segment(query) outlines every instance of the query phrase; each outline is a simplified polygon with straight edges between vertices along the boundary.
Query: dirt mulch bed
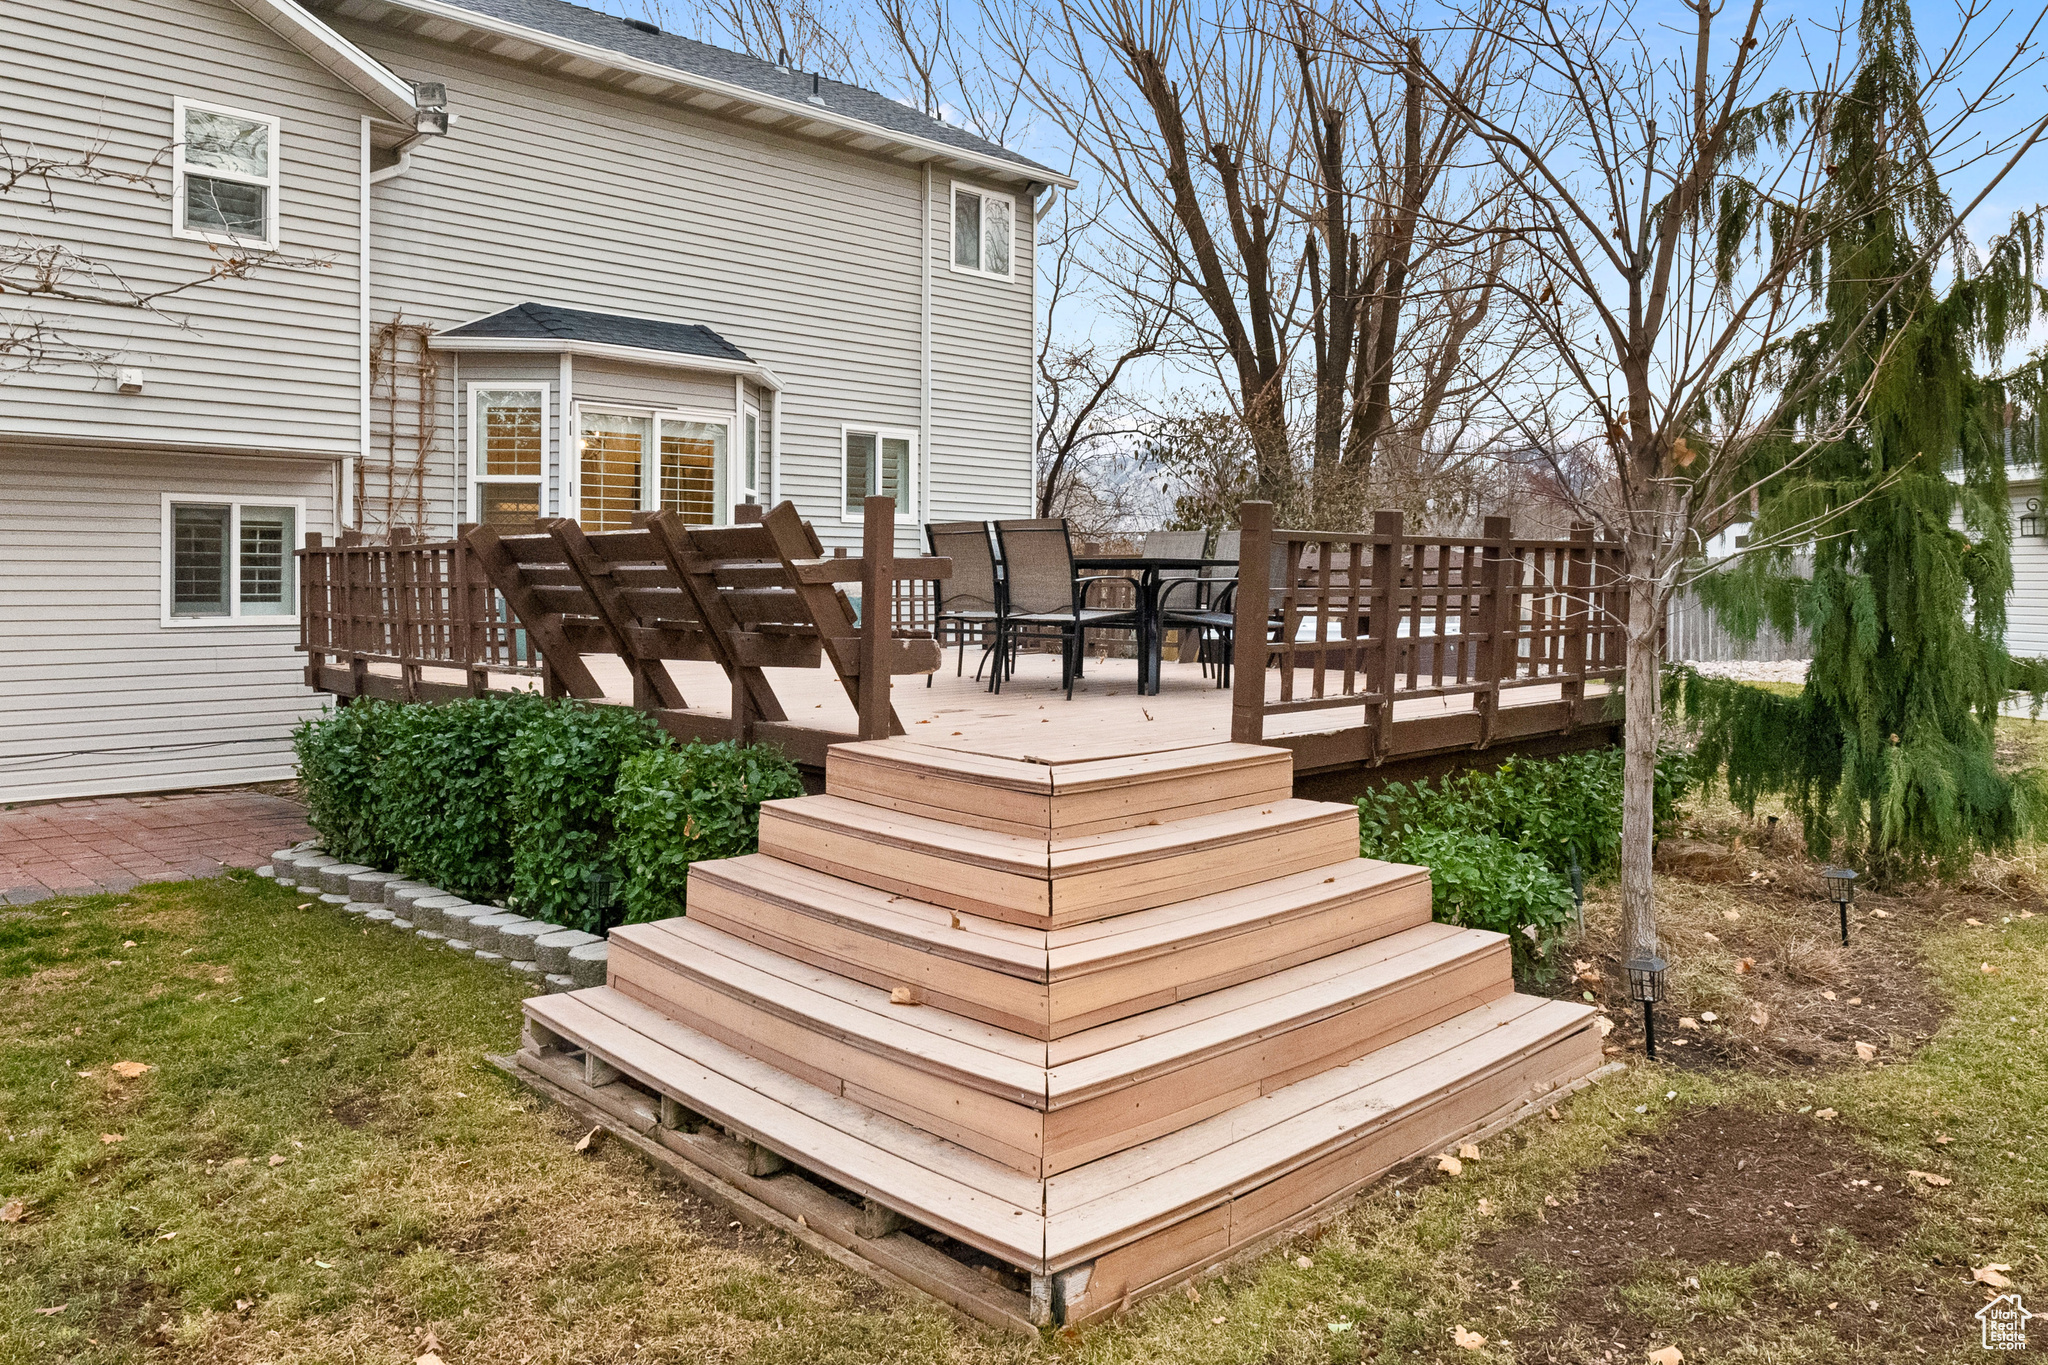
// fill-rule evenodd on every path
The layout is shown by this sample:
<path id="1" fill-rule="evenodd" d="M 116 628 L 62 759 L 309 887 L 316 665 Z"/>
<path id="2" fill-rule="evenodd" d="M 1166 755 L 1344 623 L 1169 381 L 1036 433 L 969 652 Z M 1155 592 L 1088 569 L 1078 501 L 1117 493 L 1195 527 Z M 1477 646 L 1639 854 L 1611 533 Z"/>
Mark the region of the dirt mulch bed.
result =
<path id="1" fill-rule="evenodd" d="M 1973 1303 L 1951 1285 L 1923 1288 L 1911 1268 L 1888 1261 L 1872 1268 L 1868 1256 L 1897 1246 L 1917 1221 L 1916 1196 L 1906 1172 L 1884 1166 L 1833 1124 L 1813 1116 L 1733 1108 L 1701 1109 L 1648 1142 L 1624 1150 L 1536 1222 L 1480 1244 L 1485 1282 L 1503 1303 L 1517 1299 L 1524 1283 L 1547 1290 L 1548 1322 L 1516 1333 L 1524 1361 L 1569 1362 L 1641 1360 L 1645 1350 L 1677 1341 L 1690 1361 L 1736 1344 L 1765 1323 L 1813 1322 L 1855 1351 L 1853 1359 L 1917 1359 L 1915 1344 L 1950 1351 L 1969 1334 Z M 1854 1262 L 1856 1289 L 1839 1287 Z"/>

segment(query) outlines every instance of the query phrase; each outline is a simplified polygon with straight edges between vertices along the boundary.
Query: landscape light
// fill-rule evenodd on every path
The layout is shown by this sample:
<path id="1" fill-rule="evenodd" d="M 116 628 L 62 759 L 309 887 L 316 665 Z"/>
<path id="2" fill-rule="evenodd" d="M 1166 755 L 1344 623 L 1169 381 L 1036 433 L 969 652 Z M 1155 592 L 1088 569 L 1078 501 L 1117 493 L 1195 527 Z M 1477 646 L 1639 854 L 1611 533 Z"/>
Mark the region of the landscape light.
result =
<path id="1" fill-rule="evenodd" d="M 1854 896 L 1854 883 L 1858 875 L 1852 868 L 1831 868 L 1822 873 L 1830 895 L 1839 909 L 1841 942 L 1845 945 L 1849 942 L 1849 927 L 1848 912 Z"/>
<path id="2" fill-rule="evenodd" d="M 1646 1048 L 1647 1056 L 1654 1061 L 1656 1055 L 1653 1004 L 1665 998 L 1668 961 L 1653 952 L 1650 956 L 1631 958 L 1623 964 L 1628 980 L 1630 997 L 1643 1005 Z"/>

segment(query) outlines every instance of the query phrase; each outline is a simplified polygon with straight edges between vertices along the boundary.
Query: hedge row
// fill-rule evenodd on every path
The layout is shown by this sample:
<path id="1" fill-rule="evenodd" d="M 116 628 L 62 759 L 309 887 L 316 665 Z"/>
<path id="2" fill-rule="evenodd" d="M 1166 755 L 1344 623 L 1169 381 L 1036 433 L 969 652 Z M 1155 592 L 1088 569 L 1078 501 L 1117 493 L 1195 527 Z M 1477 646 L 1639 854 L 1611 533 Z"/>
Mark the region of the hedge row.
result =
<path id="1" fill-rule="evenodd" d="M 803 794 L 796 767 L 773 749 L 694 743 L 678 747 L 647 715 L 630 708 L 502 695 L 431 706 L 362 700 L 299 726 L 294 736 L 310 821 L 334 857 L 399 871 L 473 899 L 503 902 L 537 918 L 598 933 L 614 924 L 681 914 L 688 863 L 754 851 L 761 801 Z"/>
<path id="2" fill-rule="evenodd" d="M 1586 877 L 1607 873 L 1619 865 L 1623 751 L 1613 748 L 1541 760 L 1510 758 L 1493 771 L 1472 771 L 1414 783 L 1393 782 L 1359 799 L 1362 851 L 1365 856 L 1430 867 L 1436 920 L 1509 934 L 1519 963 L 1526 967 L 1542 958 L 1574 912 L 1569 874 L 1575 864 Z M 1690 763 L 1682 752 L 1660 754 L 1655 797 L 1656 825 L 1661 832 L 1692 783 Z"/>

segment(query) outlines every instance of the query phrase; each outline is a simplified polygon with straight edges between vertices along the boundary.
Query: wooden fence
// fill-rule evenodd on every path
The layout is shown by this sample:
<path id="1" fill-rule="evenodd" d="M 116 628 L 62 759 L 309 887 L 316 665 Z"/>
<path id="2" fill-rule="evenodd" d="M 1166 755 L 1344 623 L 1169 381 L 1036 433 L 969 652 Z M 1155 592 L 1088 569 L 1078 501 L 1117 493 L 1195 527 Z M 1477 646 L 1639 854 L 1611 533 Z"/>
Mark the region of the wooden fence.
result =
<path id="1" fill-rule="evenodd" d="M 1232 736 L 1242 743 L 1265 741 L 1269 718 L 1305 711 L 1350 708 L 1360 712 L 1359 725 L 1319 738 L 1318 767 L 1337 762 L 1379 763 L 1396 753 L 1466 745 L 1477 748 L 1541 733 L 1567 733 L 1597 719 L 1587 708 L 1586 683 L 1619 677 L 1623 670 L 1621 547 L 1582 528 L 1565 540 L 1515 539 L 1507 517 L 1487 518 L 1478 537 L 1407 536 L 1399 511 L 1379 512 L 1370 534 L 1275 529 L 1271 504 L 1247 503 L 1242 512 L 1239 577 L 1233 604 L 1236 667 L 1232 684 Z M 1401 702 L 1469 696 L 1469 705 L 1403 720 L 1397 740 L 1393 709 Z M 1521 689 L 1550 689 L 1522 705 L 1503 706 L 1503 698 Z"/>

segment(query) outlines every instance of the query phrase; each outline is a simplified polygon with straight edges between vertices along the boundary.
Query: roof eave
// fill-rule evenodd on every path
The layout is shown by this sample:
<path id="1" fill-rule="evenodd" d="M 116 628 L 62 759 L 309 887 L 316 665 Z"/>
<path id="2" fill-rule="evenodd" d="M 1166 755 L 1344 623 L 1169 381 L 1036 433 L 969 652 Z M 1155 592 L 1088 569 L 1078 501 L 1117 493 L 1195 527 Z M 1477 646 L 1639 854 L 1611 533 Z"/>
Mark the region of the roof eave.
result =
<path id="1" fill-rule="evenodd" d="M 1079 181 L 1047 167 L 1022 163 L 894 130 L 801 100 L 785 99 L 695 73 L 492 17 L 440 0 L 380 0 L 384 4 L 430 16 L 480 32 L 514 39 L 551 51 L 753 107 L 774 110 L 789 117 L 859 137 L 874 139 L 901 151 L 916 153 L 921 160 L 944 160 L 967 165 L 1001 179 L 1074 189 Z"/>
<path id="2" fill-rule="evenodd" d="M 373 106 L 388 117 L 411 127 L 418 109 L 412 86 L 296 3 L 296 0 L 234 0 L 235 4 L 364 97 Z"/>
<path id="3" fill-rule="evenodd" d="M 756 378 L 770 391 L 780 392 L 784 385 L 769 367 L 756 361 L 694 355 L 680 352 L 566 338 L 499 338 L 479 336 L 453 336 L 443 333 L 429 338 L 429 349 L 459 352 L 473 352 L 569 354 Z"/>

